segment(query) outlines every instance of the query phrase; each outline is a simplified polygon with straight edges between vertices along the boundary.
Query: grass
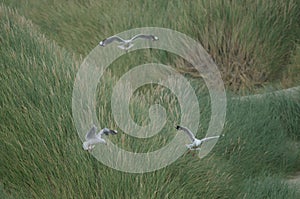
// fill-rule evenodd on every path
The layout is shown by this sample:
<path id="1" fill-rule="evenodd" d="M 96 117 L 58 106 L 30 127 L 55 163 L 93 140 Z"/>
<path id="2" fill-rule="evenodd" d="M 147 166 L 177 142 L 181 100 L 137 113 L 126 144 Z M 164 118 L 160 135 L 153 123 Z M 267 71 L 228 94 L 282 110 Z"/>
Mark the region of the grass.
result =
<path id="1" fill-rule="evenodd" d="M 47 22 L 44 27 L 37 23 L 41 19 L 35 18 L 38 27 L 8 7 L 1 5 L 0 10 L 0 79 L 1 83 L 0 104 L 1 109 L 0 120 L 0 196 L 15 198 L 200 198 L 295 198 L 299 198 L 299 194 L 284 182 L 283 177 L 299 169 L 300 158 L 299 146 L 289 144 L 300 141 L 299 128 L 299 100 L 282 97 L 269 97 L 262 101 L 254 100 L 233 100 L 229 93 L 226 124 L 224 129 L 225 137 L 219 141 L 211 153 L 203 159 L 200 160 L 191 153 L 186 153 L 171 165 L 157 171 L 141 174 L 134 174 L 117 171 L 102 164 L 81 148 L 82 143 L 78 137 L 72 117 L 71 105 L 73 84 L 81 60 L 75 55 L 80 51 L 72 47 L 71 40 L 78 36 L 80 28 L 68 39 L 65 35 L 60 39 L 56 38 L 59 45 L 66 47 L 68 51 L 47 38 L 55 39 L 60 33 L 50 33 Z M 169 115 L 164 131 L 169 133 L 180 116 L 180 110 L 177 110 L 178 102 L 168 89 L 150 85 L 135 91 L 130 104 L 132 117 L 140 124 L 146 124 L 149 120 L 147 113 L 150 105 L 157 103 L 165 106 Z M 187 76 L 196 92 L 201 112 L 200 129 L 197 135 L 203 137 L 210 118 L 210 103 L 207 92 L 199 81 Z M 100 123 L 115 125 L 111 117 L 101 117 L 110 113 L 109 96 L 107 100 L 98 100 L 97 112 Z M 144 145 L 138 140 L 126 136 L 123 145 L 120 137 L 114 137 L 113 141 L 126 149 L 140 152 Z M 110 93 L 113 86 L 119 78 L 113 75 L 113 68 L 107 74 L 107 80 L 102 80 L 105 86 L 98 88 L 99 99 L 102 91 Z M 43 3 L 33 4 L 29 2 L 19 9 L 30 18 L 35 14 L 41 17 L 37 8 L 43 8 Z M 90 1 L 92 4 L 79 2 L 69 2 L 70 11 L 67 15 L 77 13 L 73 9 L 84 9 L 103 4 Z M 144 141 L 158 148 L 173 137 L 171 133 L 164 137 L 159 135 Z M 52 9 L 43 15 L 53 13 L 53 27 L 55 20 L 61 22 L 70 33 L 66 23 L 60 14 L 55 15 Z M 118 16 L 119 29 L 131 27 L 126 19 L 121 19 L 125 11 Z M 171 12 L 178 1 L 161 6 Z M 122 61 L 132 66 L 133 58 L 124 57 Z M 68 6 L 54 1 L 53 6 L 62 9 Z M 86 42 L 80 50 L 83 52 L 93 45 Z M 108 27 L 103 34 L 111 34 L 113 29 Z M 25 12 L 27 7 L 34 7 L 31 14 Z M 151 4 L 145 3 L 145 10 Z M 47 32 L 47 37 L 39 32 Z M 88 40 L 88 34 L 82 40 Z M 146 13 L 144 18 L 150 20 Z M 11 7 L 15 1 L 10 1 Z M 83 12 L 80 15 L 90 15 Z"/>
<path id="2" fill-rule="evenodd" d="M 285 198 L 287 195 L 291 198 L 297 198 L 297 193 L 295 190 L 291 190 L 289 186 L 285 183 L 282 182 L 280 178 L 266 175 L 257 179 L 250 179 L 245 182 L 246 186 L 245 187 L 245 191 L 246 193 L 244 198 L 250 199 L 259 198 L 264 198 L 268 199 L 277 198 Z"/>
<path id="3" fill-rule="evenodd" d="M 295 52 L 292 57 L 291 62 L 287 67 L 283 74 L 283 80 L 281 85 L 287 88 L 290 87 L 294 86 L 299 85 L 300 64 L 300 45 L 297 45 L 296 51 Z"/>
<path id="4" fill-rule="evenodd" d="M 225 84 L 235 91 L 243 89 L 253 90 L 270 82 L 276 82 L 281 78 L 283 82 L 287 82 L 284 74 L 289 70 L 290 58 L 295 51 L 300 34 L 299 17 L 299 8 L 300 4 L 297 0 L 255 1 L 249 1 L 243 2 L 220 0 L 207 1 L 201 0 L 190 2 L 185 2 L 177 0 L 167 2 L 161 1 L 153 2 L 137 1 L 133 3 L 125 2 L 111 2 L 90 0 L 86 1 L 75 0 L 66 2 L 55 0 L 45 2 L 34 0 L 30 0 L 22 4 L 15 0 L 3 0 L 7 5 L 17 8 L 20 13 L 38 24 L 43 33 L 71 52 L 87 55 L 97 44 L 102 39 L 128 29 L 148 26 L 170 28 L 189 35 L 200 42 L 215 60 L 220 68 Z M 189 67 L 179 60 L 178 65 L 183 68 Z M 293 78 L 299 80 L 299 76 Z M 294 72 L 289 74 L 295 76 Z"/>

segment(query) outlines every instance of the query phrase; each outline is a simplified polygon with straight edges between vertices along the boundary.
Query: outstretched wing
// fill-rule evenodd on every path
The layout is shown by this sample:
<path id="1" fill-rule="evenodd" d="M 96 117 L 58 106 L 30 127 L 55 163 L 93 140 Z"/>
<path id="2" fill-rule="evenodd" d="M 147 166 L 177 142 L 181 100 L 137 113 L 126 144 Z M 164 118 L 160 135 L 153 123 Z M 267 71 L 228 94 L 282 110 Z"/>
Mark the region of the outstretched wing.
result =
<path id="1" fill-rule="evenodd" d="M 99 133 L 100 136 L 103 134 L 107 135 L 112 134 L 114 135 L 118 133 L 117 132 L 116 130 L 112 130 L 107 128 L 103 128 Z"/>
<path id="2" fill-rule="evenodd" d="M 195 136 L 188 128 L 180 126 L 176 126 L 177 131 L 178 130 L 182 130 L 183 131 L 188 135 L 192 142 L 195 140 Z"/>
<path id="3" fill-rule="evenodd" d="M 97 128 L 94 124 L 91 129 L 87 132 L 85 138 L 87 140 L 91 140 L 89 139 L 95 138 L 96 134 L 96 132 Z"/>
<path id="4" fill-rule="evenodd" d="M 126 41 L 125 40 L 117 36 L 113 36 L 108 38 L 107 38 L 103 40 L 98 44 L 101 46 L 105 46 L 115 41 L 122 43 Z"/>
<path id="5" fill-rule="evenodd" d="M 203 142 L 213 139 L 216 139 L 220 137 L 221 136 L 213 136 L 211 137 L 207 137 L 200 140 Z"/>
<path id="6" fill-rule="evenodd" d="M 147 39 L 155 41 L 158 40 L 158 37 L 157 37 L 153 35 L 141 34 L 137 34 L 139 35 L 134 35 L 136 36 L 132 37 L 130 41 L 133 41 L 139 38 L 143 39 Z"/>

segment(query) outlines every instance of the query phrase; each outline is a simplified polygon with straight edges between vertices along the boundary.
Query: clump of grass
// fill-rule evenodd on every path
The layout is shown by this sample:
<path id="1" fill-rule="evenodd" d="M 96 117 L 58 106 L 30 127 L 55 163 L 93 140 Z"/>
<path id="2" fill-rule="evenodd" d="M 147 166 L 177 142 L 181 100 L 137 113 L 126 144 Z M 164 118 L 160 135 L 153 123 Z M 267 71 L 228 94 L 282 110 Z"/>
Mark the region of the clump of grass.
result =
<path id="1" fill-rule="evenodd" d="M 281 81 L 281 85 L 286 88 L 287 88 L 299 85 L 300 79 L 300 46 L 298 43 L 295 51 L 291 59 L 291 63 L 287 66 L 283 74 L 282 80 Z"/>
<path id="2" fill-rule="evenodd" d="M 75 163 L 70 166 L 66 157 L 70 156 L 70 151 L 75 152 L 79 142 L 76 136 L 74 127 L 72 125 L 71 113 L 69 105 L 72 86 L 70 83 L 74 77 L 75 67 L 76 63 L 71 54 L 62 49 L 58 48 L 53 42 L 49 42 L 43 35 L 39 34 L 34 25 L 18 15 L 13 11 L 1 6 L 0 8 L 1 20 L 0 24 L 1 28 L 1 60 L 0 64 L 2 69 L 0 74 L 1 82 L 1 121 L 0 125 L 1 133 L 1 154 L 0 175 L 6 190 L 16 190 L 26 197 L 32 197 L 67 196 L 69 193 L 61 188 L 62 185 L 68 186 L 68 181 L 62 176 L 70 169 L 77 167 Z M 80 174 L 76 174 L 77 178 L 81 178 Z M 70 190 L 73 186 L 69 186 Z M 77 152 L 82 151 L 78 149 Z"/>
<path id="3" fill-rule="evenodd" d="M 298 122 L 292 120 L 290 124 L 286 122 L 285 117 L 288 117 L 291 113 L 296 114 L 298 110 L 291 110 L 290 108 L 288 112 L 280 112 L 284 106 L 281 107 L 282 103 L 291 101 L 287 98 L 283 99 L 272 95 L 261 100 L 254 99 L 244 100 L 235 100 L 229 101 L 227 119 L 227 125 L 225 125 L 225 135 L 224 139 L 220 141 L 220 151 L 217 153 L 223 153 L 223 157 L 229 160 L 234 166 L 235 170 L 245 176 L 251 176 L 259 174 L 263 170 L 267 170 L 272 173 L 284 173 L 289 171 L 298 169 L 299 158 L 299 154 L 296 149 L 291 150 L 291 142 L 295 142 L 295 137 L 290 133 L 290 130 L 298 126 Z"/>
<path id="4" fill-rule="evenodd" d="M 300 127 L 300 111 L 299 100 L 296 98 L 291 97 L 290 99 L 286 99 L 285 97 L 279 96 L 278 95 L 277 99 L 279 103 L 278 104 L 276 112 L 278 117 L 279 117 L 281 124 L 286 131 L 287 135 L 299 141 L 300 139 L 300 134 L 298 130 Z M 295 96 L 299 96 L 299 91 L 295 91 Z"/>
<path id="5" fill-rule="evenodd" d="M 279 0 L 273 1 L 249 1 L 243 2 L 219 0 L 207 1 L 199 0 L 191 2 L 183 2 L 178 0 L 170 2 L 151 2 L 135 1 L 135 3 L 119 2 L 115 1 L 111 2 L 90 0 L 85 2 L 76 0 L 65 2 L 55 0 L 47 3 L 35 0 L 30 0 L 25 4 L 21 4 L 17 1 L 3 1 L 9 5 L 16 8 L 24 15 L 40 26 L 42 31 L 48 36 L 69 50 L 78 53 L 86 55 L 97 45 L 99 41 L 109 36 L 125 30 L 138 27 L 153 26 L 169 28 L 185 33 L 199 41 L 212 56 L 220 68 L 224 80 L 227 86 L 236 91 L 242 89 L 251 90 L 268 82 L 274 82 L 281 78 L 287 66 L 290 62 L 290 57 L 295 49 L 295 43 L 299 40 L 300 30 L 298 21 L 299 17 L 299 3 L 294 0 L 283 1 Z"/>
<path id="6" fill-rule="evenodd" d="M 297 18 L 299 18 L 298 6 L 295 1 L 256 1 L 238 2 L 234 1 L 230 2 L 226 1 L 198 1 L 198 6 L 191 6 L 189 12 L 190 18 L 193 24 L 190 34 L 197 35 L 197 37 L 212 56 L 220 67 L 223 78 L 227 85 L 234 90 L 244 88 L 251 89 L 258 85 L 262 85 L 268 81 L 273 81 L 280 77 L 284 69 L 289 62 L 290 56 L 295 48 L 294 43 L 298 38 L 299 28 L 297 24 Z"/>
<path id="7" fill-rule="evenodd" d="M 288 186 L 288 184 L 281 179 L 277 177 L 266 175 L 261 175 L 260 177 L 256 178 L 252 178 L 245 180 L 244 185 L 244 193 L 243 198 L 248 199 L 261 198 L 276 199 L 295 198 L 295 199 L 299 197 L 299 192 L 298 194 L 295 190 Z"/>

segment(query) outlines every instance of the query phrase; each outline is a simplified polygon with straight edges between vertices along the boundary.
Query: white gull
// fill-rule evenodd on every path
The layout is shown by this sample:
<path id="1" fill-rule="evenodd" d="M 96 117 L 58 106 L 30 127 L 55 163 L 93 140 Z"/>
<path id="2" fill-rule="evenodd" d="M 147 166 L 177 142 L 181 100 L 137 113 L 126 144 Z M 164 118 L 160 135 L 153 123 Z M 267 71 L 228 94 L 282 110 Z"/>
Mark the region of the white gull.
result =
<path id="1" fill-rule="evenodd" d="M 136 35 L 130 39 L 126 40 L 121 38 L 117 36 L 113 36 L 105 39 L 100 42 L 99 45 L 103 47 L 104 47 L 109 44 L 115 41 L 119 42 L 120 45 L 118 47 L 122 49 L 127 51 L 129 49 L 133 46 L 133 41 L 137 39 L 145 39 L 155 41 L 159 40 L 158 39 L 158 37 L 153 35 L 141 34 L 137 34 L 139 35 Z"/>
<path id="2" fill-rule="evenodd" d="M 90 151 L 94 148 L 97 143 L 107 144 L 105 140 L 102 137 L 103 134 L 107 135 L 112 134 L 114 135 L 118 133 L 117 132 L 116 130 L 111 130 L 107 128 L 104 128 L 101 130 L 96 134 L 97 128 L 94 124 L 91 129 L 87 132 L 85 138 L 85 142 L 83 144 L 83 149 L 86 150 Z"/>
<path id="3" fill-rule="evenodd" d="M 185 145 L 191 150 L 198 150 L 202 149 L 200 148 L 203 142 L 204 142 L 208 141 L 212 139 L 216 139 L 220 137 L 221 136 L 216 136 L 208 137 L 201 139 L 197 139 L 195 136 L 188 128 L 180 126 L 176 126 L 177 131 L 178 130 L 181 130 L 185 132 L 189 137 L 192 143 L 190 144 Z"/>

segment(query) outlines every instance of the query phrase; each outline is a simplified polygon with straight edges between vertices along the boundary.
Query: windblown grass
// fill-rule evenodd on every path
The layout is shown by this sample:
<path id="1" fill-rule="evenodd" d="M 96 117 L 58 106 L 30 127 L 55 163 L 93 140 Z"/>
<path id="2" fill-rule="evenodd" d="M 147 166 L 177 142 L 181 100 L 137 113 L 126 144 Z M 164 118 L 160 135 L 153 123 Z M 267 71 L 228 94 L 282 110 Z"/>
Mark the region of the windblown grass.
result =
<path id="1" fill-rule="evenodd" d="M 266 198 L 274 199 L 279 198 L 284 198 L 288 196 L 290 198 L 298 198 L 296 190 L 291 190 L 291 188 L 284 182 L 280 179 L 281 178 L 265 175 L 263 175 L 263 176 L 256 179 L 248 179 L 245 183 L 245 188 L 244 188 L 246 193 L 244 197 L 245 199 Z"/>
<path id="2" fill-rule="evenodd" d="M 268 82 L 276 82 L 281 79 L 290 61 L 290 56 L 294 52 L 296 44 L 299 40 L 300 31 L 299 20 L 300 16 L 299 12 L 300 4 L 297 0 L 253 1 L 237 1 L 215 0 L 210 1 L 198 0 L 192 2 L 177 0 L 167 2 L 163 1 L 150 2 L 146 1 L 123 2 L 117 1 L 99 1 L 93 0 L 85 1 L 75 0 L 66 2 L 55 0 L 45 2 L 34 0 L 30 0 L 22 4 L 15 0 L 4 1 L 7 5 L 17 8 L 21 14 L 27 17 L 40 26 L 42 31 L 48 36 L 70 51 L 86 55 L 95 47 L 100 40 L 128 29 L 148 26 L 170 28 L 187 34 L 200 42 L 212 56 L 219 66 L 224 80 L 227 86 L 234 90 L 245 89 L 252 89 L 263 85 Z M 183 68 L 189 67 L 179 62 L 178 65 Z"/>
<path id="3" fill-rule="evenodd" d="M 234 100 L 228 103 L 227 127 L 225 125 L 225 134 L 227 135 L 224 139 L 224 145 L 220 141 L 220 146 L 223 151 L 223 157 L 229 160 L 230 163 L 235 165 L 234 168 L 237 172 L 241 172 L 242 175 L 247 176 L 255 175 L 259 173 L 263 170 L 267 170 L 276 173 L 294 171 L 299 169 L 299 153 L 297 152 L 298 148 L 294 148 L 290 143 L 298 139 L 299 133 L 295 128 L 299 128 L 299 116 L 297 116 L 299 107 L 299 102 L 286 98 L 281 98 L 277 96 L 270 96 L 261 100 L 254 99 L 244 100 Z"/>
<path id="4" fill-rule="evenodd" d="M 206 157 L 200 160 L 191 153 L 186 153 L 175 162 L 167 167 L 150 173 L 138 174 L 125 173 L 109 168 L 98 161 L 90 154 L 82 150 L 82 144 L 77 134 L 72 120 L 71 103 L 73 85 L 79 62 L 73 55 L 45 38 L 32 23 L 6 7 L 1 5 L 0 10 L 0 80 L 1 84 L 0 103 L 1 110 L 0 119 L 0 196 L 16 198 L 200 198 L 246 198 L 255 193 L 257 197 L 266 195 L 272 198 L 300 198 L 293 189 L 287 188 L 278 178 L 292 171 L 299 169 L 299 148 L 289 150 L 291 140 L 299 140 L 299 104 L 296 100 L 271 98 L 261 101 L 229 101 L 227 120 L 224 132 L 226 136 L 220 140 L 212 152 Z M 171 114 L 165 130 L 173 128 L 173 123 L 177 121 L 177 114 L 172 112 L 178 105 L 176 98 L 160 88 L 150 86 L 149 92 L 146 88 L 137 91 L 133 97 L 132 104 L 132 118 L 138 118 L 136 122 L 142 124 L 147 121 L 147 112 L 150 104 L 158 102 L 166 106 L 166 110 Z M 199 101 L 202 113 L 201 120 L 202 127 L 197 136 L 203 136 L 210 118 L 209 101 L 197 83 L 193 82 Z M 129 150 L 133 150 L 142 148 L 136 140 L 128 140 L 123 146 Z M 105 112 L 110 112 L 110 107 L 99 100 L 98 107 Z M 101 122 L 113 124 L 110 117 L 101 119 Z M 111 87 L 99 88 L 100 92 L 106 91 L 111 92 Z M 162 97 L 161 101 L 155 98 L 162 92 L 166 92 Z M 113 83 L 114 77 L 108 74 L 107 79 Z M 162 138 L 160 142 L 152 143 L 159 146 L 165 142 Z M 121 144 L 119 138 L 114 138 L 114 141 Z M 99 111 L 99 119 L 103 113 Z M 89 7 L 88 3 L 84 5 Z"/>

